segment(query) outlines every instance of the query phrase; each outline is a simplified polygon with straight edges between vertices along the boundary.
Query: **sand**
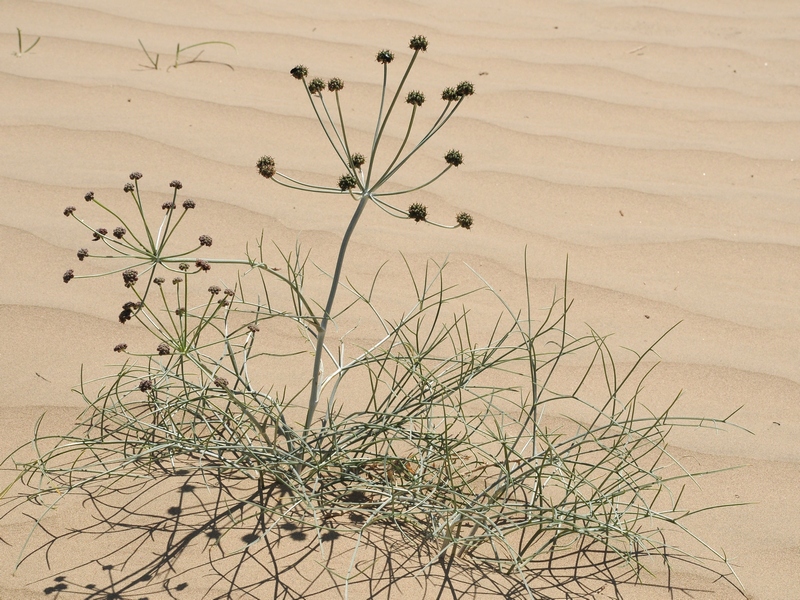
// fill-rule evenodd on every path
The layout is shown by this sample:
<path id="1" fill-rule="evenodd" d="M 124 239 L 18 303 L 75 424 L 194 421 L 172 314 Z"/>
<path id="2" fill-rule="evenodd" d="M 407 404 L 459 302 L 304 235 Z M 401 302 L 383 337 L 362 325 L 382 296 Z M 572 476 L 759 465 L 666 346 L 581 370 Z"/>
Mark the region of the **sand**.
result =
<path id="1" fill-rule="evenodd" d="M 394 220 L 370 209 L 355 236 L 348 264 L 354 278 L 366 278 L 385 261 L 402 274 L 401 252 L 415 265 L 429 257 L 472 266 L 517 302 L 526 246 L 533 286 L 549 292 L 563 277 L 567 258 L 575 329 L 612 333 L 612 347 L 644 349 L 671 325 L 681 323 L 658 347 L 662 363 L 648 389 L 654 398 L 670 398 L 682 390 L 687 413 L 726 416 L 741 406 L 734 420 L 747 429 L 677 436 L 675 452 L 694 466 L 739 469 L 700 479 L 689 503 L 743 505 L 696 515 L 691 525 L 711 546 L 725 550 L 750 599 L 800 598 L 800 281 L 800 8 L 794 0 L 557 1 L 296 2 L 270 7 L 258 2 L 120 2 L 7 0 L 0 5 L 0 364 L 1 454 L 29 440 L 39 414 L 53 430 L 65 429 L 82 407 L 80 398 L 69 390 L 79 382 L 81 364 L 90 376 L 101 376 L 117 358 L 109 349 L 119 341 L 148 344 L 146 336 L 115 321 L 125 290 L 106 281 L 61 283 L 87 235 L 61 214 L 67 204 L 84 211 L 86 190 L 120 199 L 129 171 L 143 171 L 142 189 L 155 203 L 167 200 L 173 178 L 201 205 L 192 227 L 213 236 L 218 255 L 238 256 L 261 232 L 288 250 L 299 240 L 327 270 L 349 217 L 349 204 L 279 188 L 259 178 L 253 164 L 264 153 L 272 154 L 286 172 L 316 181 L 334 181 L 341 170 L 320 133 L 300 86 L 287 72 L 297 63 L 309 65 L 313 75 L 341 77 L 346 83 L 346 116 L 358 140 L 367 137 L 381 78 L 375 51 L 388 46 L 406 61 L 408 38 L 422 32 L 431 42 L 409 82 L 435 100 L 441 88 L 469 78 L 478 91 L 418 157 L 418 172 L 433 172 L 447 149 L 459 148 L 465 164 L 416 196 L 438 218 L 468 210 L 477 222 L 471 231 L 447 231 Z M 91 597 L 74 579 L 56 580 L 60 558 L 48 567 L 43 552 L 11 574 L 29 519 L 15 513 L 0 527 L 0 598 Z M 680 597 L 727 599 L 742 595 L 712 575 L 676 565 L 673 580 Z M 202 62 L 167 70 L 177 43 L 187 44 L 220 39 L 236 47 L 206 46 Z M 644 586 L 623 588 L 625 598 L 669 598 L 662 572 Z M 88 535 L 70 551 L 79 562 L 96 559 L 102 542 Z M 400 313 L 403 295 L 382 292 L 383 311 Z M 47 518 L 52 530 L 70 526 L 72 513 L 66 509 Z M 18 26 L 26 46 L 41 36 L 38 46 L 22 57 L 15 56 Z M 149 67 L 138 41 L 161 56 L 158 71 Z M 410 185 L 419 180 L 413 169 L 399 174 L 397 184 Z M 192 585 L 173 598 L 199 598 L 202 585 Z"/>

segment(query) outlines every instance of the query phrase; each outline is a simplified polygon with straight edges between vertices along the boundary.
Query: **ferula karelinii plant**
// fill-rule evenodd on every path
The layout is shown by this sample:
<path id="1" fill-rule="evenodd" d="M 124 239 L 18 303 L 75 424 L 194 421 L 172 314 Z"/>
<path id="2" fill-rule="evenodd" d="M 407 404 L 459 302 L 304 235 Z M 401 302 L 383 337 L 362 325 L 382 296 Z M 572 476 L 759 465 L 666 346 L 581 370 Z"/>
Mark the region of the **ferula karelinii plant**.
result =
<path id="1" fill-rule="evenodd" d="M 307 430 L 311 427 L 320 392 L 320 381 L 325 344 L 325 336 L 338 287 L 346 251 L 353 232 L 367 204 L 372 203 L 392 217 L 411 220 L 449 229 L 473 227 L 473 218 L 463 211 L 456 216 L 454 224 L 449 225 L 429 220 L 427 206 L 414 202 L 406 209 L 393 204 L 394 197 L 410 193 L 429 186 L 452 168 L 461 166 L 464 160 L 461 151 L 451 149 L 443 157 L 445 165 L 436 176 L 413 187 L 397 191 L 382 192 L 386 184 L 448 121 L 466 98 L 474 94 L 474 85 L 466 81 L 445 89 L 440 95 L 445 104 L 432 126 L 409 148 L 409 141 L 417 112 L 425 101 L 425 94 L 418 90 L 409 91 L 404 100 L 411 108 L 404 138 L 392 159 L 381 163 L 378 159 L 378 153 L 384 140 L 385 128 L 396 107 L 409 74 L 420 52 L 427 51 L 428 41 L 424 36 L 418 35 L 409 40 L 409 48 L 414 51 L 393 94 L 387 95 L 389 68 L 395 57 L 393 52 L 384 49 L 377 53 L 376 60 L 383 66 L 383 80 L 380 103 L 371 146 L 365 155 L 351 148 L 343 115 L 340 93 L 346 85 L 339 77 L 330 78 L 326 84 L 319 78 L 308 79 L 310 70 L 304 65 L 297 65 L 289 71 L 293 77 L 302 82 L 314 112 L 333 150 L 345 170 L 334 187 L 317 186 L 297 180 L 278 171 L 273 156 L 263 155 L 257 162 L 257 169 L 262 176 L 282 186 L 313 193 L 334 194 L 348 194 L 358 203 L 342 240 L 324 313 L 317 327 L 315 358 L 312 376 L 310 396 L 305 425 Z M 326 90 L 333 94 L 335 110 L 326 101 Z"/>

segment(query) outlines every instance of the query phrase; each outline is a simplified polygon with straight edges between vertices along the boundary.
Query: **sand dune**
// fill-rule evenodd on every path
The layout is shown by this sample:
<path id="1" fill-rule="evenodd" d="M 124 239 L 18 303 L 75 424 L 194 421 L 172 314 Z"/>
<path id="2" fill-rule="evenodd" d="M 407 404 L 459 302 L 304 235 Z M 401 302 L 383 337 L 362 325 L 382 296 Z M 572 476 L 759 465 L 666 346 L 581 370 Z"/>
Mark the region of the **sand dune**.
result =
<path id="1" fill-rule="evenodd" d="M 200 207 L 191 228 L 213 236 L 218 255 L 237 256 L 262 233 L 285 249 L 300 241 L 327 270 L 349 218 L 349 204 L 268 185 L 254 170 L 256 158 L 270 152 L 285 172 L 319 183 L 335 181 L 342 167 L 328 149 L 299 84 L 287 74 L 296 63 L 308 64 L 313 75 L 342 77 L 346 81 L 345 112 L 354 145 L 368 145 L 381 82 L 374 52 L 388 46 L 405 60 L 408 37 L 423 32 L 432 43 L 408 82 L 435 100 L 444 86 L 471 79 L 478 92 L 418 156 L 415 169 L 399 173 L 395 184 L 412 185 L 439 170 L 443 154 L 453 146 L 464 152 L 465 164 L 416 196 L 435 217 L 450 221 L 462 209 L 475 215 L 472 231 L 442 231 L 368 212 L 354 239 L 350 267 L 354 281 L 366 281 L 385 260 L 389 277 L 403 277 L 401 252 L 417 265 L 427 257 L 472 265 L 513 301 L 522 301 L 523 255 L 527 246 L 532 281 L 544 299 L 563 278 L 567 258 L 576 329 L 613 333 L 612 346 L 644 349 L 675 323 L 682 322 L 658 347 L 663 364 L 654 374 L 647 391 L 656 403 L 682 392 L 687 412 L 724 416 L 742 407 L 735 420 L 752 432 L 676 433 L 676 453 L 707 469 L 741 468 L 705 478 L 686 495 L 692 504 L 745 504 L 695 516 L 696 531 L 732 561 L 749 598 L 800 598 L 800 227 L 800 7 L 795 0 L 663 0 L 646 3 L 594 1 L 422 2 L 376 3 L 364 0 L 284 3 L 280 8 L 256 2 L 136 2 L 6 0 L 0 8 L 0 367 L 3 455 L 30 439 L 37 416 L 46 411 L 49 427 L 65 427 L 81 409 L 81 399 L 69 390 L 79 382 L 81 364 L 94 377 L 119 360 L 110 349 L 124 336 L 130 343 L 153 344 L 143 332 L 115 322 L 125 291 L 104 281 L 61 283 L 64 270 L 84 268 L 74 254 L 90 238 L 61 214 L 67 204 L 89 213 L 82 197 L 88 190 L 121 205 L 129 171 L 143 171 L 142 191 L 155 206 L 171 198 L 170 181 L 178 178 Z M 0 536 L 0 598 L 54 598 L 58 560 L 48 570 L 32 559 L 11 575 L 28 520 L 10 515 Z M 676 565 L 672 582 L 687 589 L 673 597 L 734 599 L 741 595 L 710 573 Z M 206 45 L 201 62 L 167 70 L 178 42 L 184 45 L 218 39 L 236 46 Z M 624 598 L 668 598 L 663 579 L 647 579 L 645 586 L 623 586 Z M 379 294 L 387 312 L 404 310 L 402 296 L 384 288 Z M 41 35 L 39 45 L 22 57 L 14 56 L 19 26 L 28 45 Z M 69 509 L 47 517 L 52 528 L 70 526 Z M 160 70 L 150 69 L 138 40 L 160 56 Z M 70 581 L 65 593 L 91 598 L 92 591 Z M 420 130 L 435 119 L 438 109 L 420 110 Z M 89 561 L 95 541 L 74 550 Z M 397 142 L 405 133 L 400 124 L 387 132 Z M 193 598 L 200 586 L 188 587 L 180 598 Z"/>

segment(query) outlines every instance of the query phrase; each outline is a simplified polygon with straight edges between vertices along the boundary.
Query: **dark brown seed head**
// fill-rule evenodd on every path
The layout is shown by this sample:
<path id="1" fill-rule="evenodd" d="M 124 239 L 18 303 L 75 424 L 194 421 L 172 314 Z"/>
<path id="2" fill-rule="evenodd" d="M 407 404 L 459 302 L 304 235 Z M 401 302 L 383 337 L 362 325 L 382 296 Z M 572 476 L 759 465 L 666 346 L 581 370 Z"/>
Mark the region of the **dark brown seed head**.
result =
<path id="1" fill-rule="evenodd" d="M 189 264 L 187 263 L 180 263 L 179 265 L 179 269 L 182 271 L 188 271 L 189 267 Z"/>
<path id="2" fill-rule="evenodd" d="M 422 105 L 425 101 L 425 97 L 423 93 L 419 91 L 410 91 L 407 95 L 406 102 L 413 105 L 418 107 Z"/>
<path id="3" fill-rule="evenodd" d="M 468 229 L 472 227 L 473 223 L 473 219 L 470 214 L 465 212 L 457 213 L 456 220 L 458 225 L 463 228 Z"/>
<path id="4" fill-rule="evenodd" d="M 170 355 L 171 354 L 171 350 L 169 346 L 165 343 L 162 343 L 157 346 L 157 351 L 160 356 Z"/>
<path id="5" fill-rule="evenodd" d="M 177 285 L 183 281 L 183 278 L 181 277 L 176 277 L 172 279 L 172 283 L 175 285 Z"/>
<path id="6" fill-rule="evenodd" d="M 308 69 L 303 65 L 298 65 L 291 69 L 290 73 L 296 80 L 301 80 L 308 75 Z"/>
<path id="7" fill-rule="evenodd" d="M 452 166 L 457 167 L 463 163 L 463 156 L 458 150 L 452 149 L 444 156 L 447 163 Z"/>
<path id="8" fill-rule="evenodd" d="M 421 221 L 425 221 L 427 216 L 427 207 L 419 203 L 414 203 L 409 206 L 408 213 L 409 218 L 413 219 L 417 222 Z"/>
<path id="9" fill-rule="evenodd" d="M 141 303 L 137 302 L 129 301 L 123 305 L 123 310 L 125 310 L 132 311 L 137 310 L 141 307 Z"/>
<path id="10" fill-rule="evenodd" d="M 223 377 L 216 377 L 214 380 L 214 384 L 219 387 L 223 388 L 227 388 L 228 386 L 228 380 Z"/>
<path id="11" fill-rule="evenodd" d="M 364 165 L 365 161 L 365 157 L 360 153 L 356 153 L 351 156 L 351 162 L 354 168 L 360 168 Z"/>
<path id="12" fill-rule="evenodd" d="M 176 208 L 176 204 L 173 202 L 166 202 L 161 205 L 162 210 L 172 210 Z"/>
<path id="13" fill-rule="evenodd" d="M 418 35 L 411 38 L 409 45 L 410 49 L 420 51 L 426 51 L 428 43 L 427 39 L 423 35 Z"/>
<path id="14" fill-rule="evenodd" d="M 140 382 L 138 387 L 140 391 L 144 392 L 148 392 L 152 390 L 153 388 L 153 384 L 151 380 L 147 379 L 145 379 Z"/>
<path id="15" fill-rule="evenodd" d="M 394 53 L 387 49 L 385 49 L 378 52 L 376 58 L 377 62 L 384 64 L 388 64 L 392 62 L 394 58 Z"/>
<path id="16" fill-rule="evenodd" d="M 473 84 L 467 81 L 461 81 L 456 88 L 458 95 L 462 97 L 466 96 L 470 96 L 474 94 L 474 88 Z"/>
<path id="17" fill-rule="evenodd" d="M 138 172 L 132 172 L 129 176 L 130 179 L 135 181 L 141 179 L 142 177 L 142 173 Z"/>
<path id="18" fill-rule="evenodd" d="M 153 279 L 153 283 L 154 283 L 159 286 L 161 286 L 165 281 L 165 279 L 161 277 L 157 277 Z"/>
<path id="19" fill-rule="evenodd" d="M 230 302 L 225 298 L 223 298 L 218 301 L 218 303 L 219 305 L 225 307 L 229 306 Z"/>
<path id="20" fill-rule="evenodd" d="M 249 324 L 247 327 L 248 330 L 252 333 L 254 333 L 260 331 L 259 327 L 255 324 Z"/>
<path id="21" fill-rule="evenodd" d="M 126 183 L 123 188 L 123 191 L 127 193 L 131 193 L 133 192 L 135 188 L 133 184 L 131 183 Z"/>
<path id="22" fill-rule="evenodd" d="M 114 351 L 119 353 L 127 350 L 127 344 L 125 343 L 119 343 L 121 344 L 117 344 L 114 348 Z"/>
<path id="23" fill-rule="evenodd" d="M 208 288 L 208 291 L 212 294 L 210 295 L 215 295 L 219 294 L 222 291 L 220 286 L 213 285 Z"/>
<path id="24" fill-rule="evenodd" d="M 444 89 L 441 96 L 443 100 L 450 102 L 457 101 L 460 97 L 456 89 L 452 87 L 449 87 Z"/>
<path id="25" fill-rule="evenodd" d="M 85 248 L 82 248 L 78 250 L 77 254 L 78 260 L 82 261 L 89 255 L 89 251 Z"/>
<path id="26" fill-rule="evenodd" d="M 99 240 L 104 236 L 108 234 L 108 230 L 104 228 L 100 228 L 93 232 L 93 241 L 97 241 Z"/>
<path id="27" fill-rule="evenodd" d="M 188 199 L 184 201 L 182 205 L 185 210 L 193 209 L 197 206 L 196 205 L 194 201 L 190 199 Z"/>
<path id="28" fill-rule="evenodd" d="M 201 246 L 211 247 L 212 243 L 212 239 L 210 236 L 206 235 L 201 235 L 199 238 L 199 242 Z"/>
<path id="29" fill-rule="evenodd" d="M 75 211 L 77 207 L 72 206 L 68 206 L 64 209 L 63 214 L 68 217 L 72 215 Z"/>
<path id="30" fill-rule="evenodd" d="M 118 319 L 120 323 L 124 324 L 125 323 L 131 319 L 133 315 L 132 311 L 128 310 L 123 310 L 119 315 Z"/>
<path id="31" fill-rule="evenodd" d="M 113 233 L 114 237 L 118 239 L 122 239 L 123 237 L 127 232 L 125 228 L 123 227 L 118 227 L 114 229 Z"/>
<path id="32" fill-rule="evenodd" d="M 183 307 L 179 307 L 174 311 L 177 316 L 184 316 L 186 313 L 186 309 Z"/>
<path id="33" fill-rule="evenodd" d="M 276 172 L 276 168 L 274 159 L 271 156 L 265 155 L 258 160 L 256 165 L 259 173 L 264 177 L 268 179 L 272 178 Z"/>
<path id="34" fill-rule="evenodd" d="M 235 291 L 229 288 L 227 288 L 224 290 L 224 294 L 229 297 L 231 297 L 235 296 Z"/>
<path id="35" fill-rule="evenodd" d="M 88 202 L 90 202 L 94 200 L 94 192 L 92 191 L 90 191 L 85 194 L 84 199 Z"/>
<path id="36" fill-rule="evenodd" d="M 327 86 L 329 91 L 334 92 L 342 90 L 344 86 L 344 83 L 342 79 L 335 77 L 328 80 Z"/>
<path id="37" fill-rule="evenodd" d="M 182 183 L 178 180 L 174 180 L 169 183 L 170 187 L 175 189 L 178 190 L 182 189 Z"/>
<path id="38" fill-rule="evenodd" d="M 125 286 L 127 288 L 131 287 L 137 283 L 138 279 L 138 271 L 130 269 L 123 272 L 122 274 Z"/>
<path id="39" fill-rule="evenodd" d="M 311 94 L 317 94 L 321 92 L 321 91 L 325 89 L 325 83 L 321 78 L 315 78 L 310 81 L 308 85 L 308 89 Z"/>
<path id="40" fill-rule="evenodd" d="M 74 278 L 74 270 L 70 269 L 64 273 L 63 278 L 64 283 L 69 283 L 70 280 Z"/>
<path id="41" fill-rule="evenodd" d="M 195 266 L 202 271 L 206 272 L 210 270 L 211 268 L 211 264 L 206 261 L 202 260 L 198 260 L 195 262 Z"/>
<path id="42" fill-rule="evenodd" d="M 353 175 L 349 174 L 345 174 L 340 177 L 338 181 L 338 187 L 343 191 L 347 191 L 352 189 L 357 186 L 357 180 Z"/>

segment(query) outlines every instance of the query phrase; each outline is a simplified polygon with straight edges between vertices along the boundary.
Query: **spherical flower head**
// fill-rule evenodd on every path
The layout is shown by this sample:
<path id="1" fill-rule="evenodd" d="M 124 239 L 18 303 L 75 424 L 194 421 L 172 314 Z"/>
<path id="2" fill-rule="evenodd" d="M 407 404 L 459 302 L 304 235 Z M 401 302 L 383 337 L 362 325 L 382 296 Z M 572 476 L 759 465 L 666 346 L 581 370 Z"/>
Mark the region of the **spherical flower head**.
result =
<path id="1" fill-rule="evenodd" d="M 137 181 L 143 177 L 142 173 L 138 172 L 132 172 L 128 177 L 132 180 Z"/>
<path id="2" fill-rule="evenodd" d="M 157 346 L 157 351 L 160 356 L 164 356 L 169 355 L 171 354 L 171 350 L 169 346 L 165 343 L 162 343 Z"/>
<path id="3" fill-rule="evenodd" d="M 126 351 L 128 347 L 126 343 L 121 343 L 114 346 L 114 352 L 116 352 L 120 353 Z"/>
<path id="4" fill-rule="evenodd" d="M 93 232 L 93 241 L 98 241 L 104 236 L 108 234 L 108 230 L 104 228 L 99 228 Z"/>
<path id="5" fill-rule="evenodd" d="M 125 228 L 123 227 L 118 227 L 114 229 L 113 233 L 114 237 L 118 239 L 122 239 L 123 237 L 127 232 Z"/>
<path id="6" fill-rule="evenodd" d="M 385 49 L 378 52 L 376 58 L 377 62 L 384 64 L 388 64 L 392 62 L 394 58 L 394 53 L 387 49 Z"/>
<path id="7" fill-rule="evenodd" d="M 452 149 L 444 156 L 446 162 L 450 165 L 456 167 L 460 166 L 463 162 L 463 156 L 458 150 Z"/>
<path id="8" fill-rule="evenodd" d="M 86 193 L 84 197 L 85 201 L 90 202 L 94 200 L 94 192 L 92 191 L 90 191 Z"/>
<path id="9" fill-rule="evenodd" d="M 473 218 L 470 214 L 465 212 L 457 213 L 456 220 L 457 224 L 461 227 L 470 230 L 473 224 Z"/>
<path id="10" fill-rule="evenodd" d="M 189 264 L 187 263 L 180 263 L 179 266 L 179 270 L 184 271 L 188 271 L 189 267 Z"/>
<path id="11" fill-rule="evenodd" d="M 455 88 L 451 87 L 446 87 L 443 91 L 441 96 L 443 100 L 450 102 L 459 100 L 460 96 Z"/>
<path id="12" fill-rule="evenodd" d="M 176 208 L 176 204 L 173 202 L 166 202 L 162 204 L 161 209 L 167 211 L 172 210 Z"/>
<path id="13" fill-rule="evenodd" d="M 154 283 L 159 286 L 161 286 L 164 282 L 165 284 L 165 279 L 161 277 L 157 277 L 153 279 L 153 283 Z"/>
<path id="14" fill-rule="evenodd" d="M 326 86 L 325 82 L 320 78 L 315 78 L 310 81 L 308 85 L 308 89 L 311 94 L 317 94 L 324 90 Z"/>
<path id="15" fill-rule="evenodd" d="M 181 283 L 183 280 L 183 278 L 181 277 L 176 277 L 172 279 L 172 283 L 173 285 L 177 285 Z"/>
<path id="16" fill-rule="evenodd" d="M 137 283 L 138 279 L 138 271 L 130 269 L 123 272 L 122 274 L 125 286 L 125 287 L 129 288 L 133 286 Z"/>
<path id="17" fill-rule="evenodd" d="M 224 293 L 227 297 L 231 297 L 235 296 L 235 291 L 229 288 L 224 289 Z"/>
<path id="18" fill-rule="evenodd" d="M 67 283 L 74 278 L 74 270 L 70 269 L 64 273 L 63 278 L 64 283 Z"/>
<path id="19" fill-rule="evenodd" d="M 77 254 L 78 260 L 82 261 L 89 255 L 89 251 L 85 248 L 82 248 L 78 250 Z"/>
<path id="20" fill-rule="evenodd" d="M 423 93 L 419 91 L 410 91 L 406 98 L 406 102 L 413 105 L 418 107 L 422 105 L 425 101 L 425 97 Z"/>
<path id="21" fill-rule="evenodd" d="M 182 204 L 183 208 L 186 210 L 193 209 L 196 207 L 196 203 L 192 200 L 190 199 L 186 199 Z"/>
<path id="22" fill-rule="evenodd" d="M 408 217 L 416 221 L 414 222 L 425 221 L 427 216 L 427 207 L 419 203 L 414 203 L 409 206 L 408 212 Z"/>
<path id="23" fill-rule="evenodd" d="M 169 183 L 170 187 L 176 189 L 174 190 L 178 190 L 182 189 L 182 183 L 178 180 L 174 180 Z"/>
<path id="24" fill-rule="evenodd" d="M 214 285 L 213 285 L 208 288 L 208 292 L 213 296 L 218 294 L 222 291 L 221 287 Z"/>
<path id="25" fill-rule="evenodd" d="M 352 189 L 357 186 L 357 180 L 353 175 L 349 174 L 345 174 L 340 177 L 338 181 L 338 186 L 342 192 L 347 191 Z"/>
<path id="26" fill-rule="evenodd" d="M 339 78 L 334 77 L 330 79 L 327 84 L 328 90 L 332 92 L 336 92 L 342 90 L 344 86 L 344 82 Z"/>
<path id="27" fill-rule="evenodd" d="M 67 217 L 71 216 L 75 211 L 77 207 L 72 206 L 68 206 L 64 209 L 63 214 Z"/>
<path id="28" fill-rule="evenodd" d="M 456 93 L 461 97 L 474 95 L 474 88 L 473 84 L 467 81 L 461 81 L 456 88 Z"/>
<path id="29" fill-rule="evenodd" d="M 427 50 L 428 42 L 425 36 L 418 35 L 411 38 L 409 45 L 410 49 L 417 51 L 423 51 L 423 52 Z"/>
<path id="30" fill-rule="evenodd" d="M 210 247 L 212 244 L 212 239 L 210 236 L 206 235 L 201 235 L 199 238 L 199 242 L 201 246 Z"/>
<path id="31" fill-rule="evenodd" d="M 360 169 L 365 163 L 365 158 L 361 153 L 356 153 L 351 156 L 351 162 L 354 168 Z"/>
<path id="32" fill-rule="evenodd" d="M 308 75 L 308 69 L 303 65 L 298 65 L 292 68 L 290 72 L 293 77 L 298 80 L 302 80 L 304 78 Z"/>
<path id="33" fill-rule="evenodd" d="M 211 264 L 204 260 L 198 260 L 195 262 L 195 266 L 202 271 L 206 272 L 210 270 L 211 268 Z"/>
<path id="34" fill-rule="evenodd" d="M 248 324 L 247 328 L 251 333 L 255 333 L 260 331 L 259 327 L 255 324 L 251 323 L 252 324 Z"/>
<path id="35" fill-rule="evenodd" d="M 216 377 L 214 380 L 214 384 L 218 387 L 223 388 L 227 388 L 228 386 L 228 380 L 223 377 Z"/>
<path id="36" fill-rule="evenodd" d="M 153 388 L 153 384 L 151 380 L 147 379 L 145 379 L 140 382 L 138 386 L 139 390 L 146 393 L 147 392 L 151 391 Z"/>
<path id="37" fill-rule="evenodd" d="M 272 178 L 276 172 L 275 161 L 271 156 L 265 155 L 258 160 L 256 165 L 259 173 L 264 177 L 268 179 Z"/>
<path id="38" fill-rule="evenodd" d="M 132 193 L 135 189 L 133 184 L 131 183 L 126 183 L 123 188 L 123 191 L 127 193 Z"/>

